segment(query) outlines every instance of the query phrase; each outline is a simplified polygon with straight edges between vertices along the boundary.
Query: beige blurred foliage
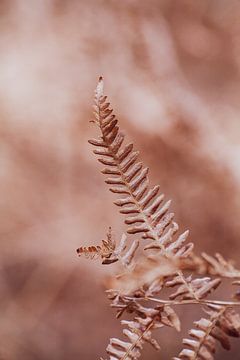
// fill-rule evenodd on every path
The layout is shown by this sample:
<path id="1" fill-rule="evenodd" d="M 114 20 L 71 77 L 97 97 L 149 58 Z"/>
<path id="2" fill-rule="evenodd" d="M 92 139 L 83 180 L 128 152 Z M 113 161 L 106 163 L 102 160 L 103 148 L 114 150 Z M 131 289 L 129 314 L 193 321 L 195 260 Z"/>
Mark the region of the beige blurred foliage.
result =
<path id="1" fill-rule="evenodd" d="M 236 0 L 151 0 L 147 1 L 127 0 L 123 1 L 77 0 L 1 0 L 0 5 L 0 117 L 0 182 L 1 188 L 0 205 L 1 259 L 0 284 L 0 358 L 5 360 L 96 359 L 103 356 L 109 337 L 119 335 L 120 327 L 108 305 L 102 286 L 104 276 L 109 270 L 98 263 L 76 258 L 75 248 L 99 243 L 110 225 L 119 237 L 124 230 L 120 215 L 112 204 L 113 196 L 107 192 L 87 141 L 96 131 L 90 123 L 93 92 L 98 76 L 104 75 L 107 91 L 123 127 L 139 149 L 145 162 L 150 166 L 153 182 L 161 184 L 163 193 L 173 200 L 173 208 L 182 229 L 190 229 L 190 237 L 198 251 L 221 252 L 228 257 L 239 258 L 240 217 L 240 143 L 239 139 L 240 91 L 240 2 Z M 158 332 L 163 353 L 159 354 L 146 347 L 145 359 L 168 359 L 180 350 L 180 337 L 167 330 L 167 337 Z M 236 344 L 232 359 L 239 359 L 239 344 Z M 192 321 L 191 312 L 185 315 L 187 327 Z M 217 359 L 227 359 L 228 355 L 219 352 Z"/>

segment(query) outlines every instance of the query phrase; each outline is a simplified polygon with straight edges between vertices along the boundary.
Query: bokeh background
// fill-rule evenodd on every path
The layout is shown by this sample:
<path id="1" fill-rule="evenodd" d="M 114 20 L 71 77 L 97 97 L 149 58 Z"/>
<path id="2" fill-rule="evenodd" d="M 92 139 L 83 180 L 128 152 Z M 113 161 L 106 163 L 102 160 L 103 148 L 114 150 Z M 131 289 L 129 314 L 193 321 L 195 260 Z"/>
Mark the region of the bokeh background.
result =
<path id="1" fill-rule="evenodd" d="M 173 199 L 173 209 L 181 229 L 189 229 L 197 252 L 206 251 L 213 254 L 217 251 L 236 260 L 239 266 L 240 212 L 240 22 L 240 2 L 236 0 L 152 0 L 144 1 L 88 0 L 1 0 L 0 5 L 0 208 L 0 358 L 4 360 L 91 360 L 104 356 L 109 337 L 121 336 L 121 328 L 105 296 L 103 282 L 110 269 L 101 266 L 99 262 L 91 262 L 77 258 L 75 250 L 81 245 L 100 243 L 110 224 L 118 238 L 125 229 L 121 217 L 112 203 L 113 197 L 108 191 L 99 172 L 100 167 L 93 155 L 87 139 L 97 134 L 91 123 L 93 92 L 99 75 L 104 75 L 106 91 L 128 137 L 141 150 L 142 158 L 150 167 L 152 183 L 160 183 L 167 198 Z M 142 359 L 168 359 L 181 349 L 181 337 L 187 334 L 187 329 L 196 318 L 198 310 L 194 308 L 186 313 L 179 309 L 185 320 L 181 336 L 170 330 L 159 331 L 158 339 L 162 347 L 162 353 L 156 353 L 147 346 Z M 239 359 L 240 342 L 233 341 L 232 359 Z M 230 355 L 219 350 L 216 359 L 228 359 Z"/>

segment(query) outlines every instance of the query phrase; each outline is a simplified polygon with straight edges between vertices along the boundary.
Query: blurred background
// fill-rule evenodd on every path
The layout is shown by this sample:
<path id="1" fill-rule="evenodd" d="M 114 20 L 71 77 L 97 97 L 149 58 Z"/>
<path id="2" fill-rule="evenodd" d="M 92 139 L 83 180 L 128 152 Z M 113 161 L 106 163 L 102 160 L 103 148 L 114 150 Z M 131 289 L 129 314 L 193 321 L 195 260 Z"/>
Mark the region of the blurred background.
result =
<path id="1" fill-rule="evenodd" d="M 141 152 L 142 158 L 150 167 L 152 184 L 159 183 L 166 196 L 174 201 L 172 207 L 182 230 L 188 229 L 197 252 L 205 251 L 214 254 L 217 250 L 239 263 L 240 213 L 240 101 L 240 2 L 236 0 L 150 0 L 146 1 L 82 0 L 0 0 L 0 189 L 0 234 L 0 359 L 23 360 L 89 360 L 103 358 L 109 337 L 121 336 L 121 327 L 116 319 L 104 292 L 103 280 L 112 269 L 77 257 L 75 249 L 81 245 L 98 244 L 105 236 L 108 226 L 112 227 L 118 239 L 125 229 L 117 209 L 112 203 L 114 196 L 108 192 L 87 139 L 96 136 L 96 129 L 89 122 L 92 117 L 93 92 L 99 75 L 104 75 L 105 89 L 128 137 Z M 196 318 L 198 310 L 194 308 L 184 315 L 183 333 L 177 336 L 173 330 L 165 330 L 155 334 L 163 348 L 161 353 L 156 353 L 146 344 L 143 359 L 169 359 L 181 350 L 181 338 Z M 239 359 L 240 342 L 233 341 L 232 359 Z M 229 354 L 218 350 L 217 359 L 228 359 Z"/>

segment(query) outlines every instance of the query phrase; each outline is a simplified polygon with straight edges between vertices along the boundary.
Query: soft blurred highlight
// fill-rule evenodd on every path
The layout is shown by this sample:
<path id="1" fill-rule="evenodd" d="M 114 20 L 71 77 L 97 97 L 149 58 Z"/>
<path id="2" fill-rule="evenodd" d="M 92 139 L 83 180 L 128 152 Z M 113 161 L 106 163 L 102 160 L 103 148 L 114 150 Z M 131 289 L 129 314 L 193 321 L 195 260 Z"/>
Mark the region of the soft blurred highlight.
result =
<path id="1" fill-rule="evenodd" d="M 75 250 L 78 246 L 100 243 L 110 224 L 119 238 L 125 229 L 121 217 L 112 203 L 113 195 L 109 194 L 87 141 L 97 133 L 91 123 L 93 93 L 99 74 L 104 76 L 105 88 L 123 128 L 142 154 L 142 158 L 150 168 L 153 183 L 160 183 L 163 192 L 172 200 L 176 218 L 182 229 L 189 229 L 196 251 L 219 252 L 239 262 L 240 212 L 240 143 L 239 139 L 240 91 L 240 3 L 236 0 L 184 0 L 114 1 L 44 0 L 3 0 L 0 4 L 0 86 L 1 112 L 0 135 L 1 232 L 0 271 L 1 314 L 0 329 L 0 358 L 16 360 L 54 360 L 96 359 L 103 356 L 110 336 L 119 336 L 121 328 L 110 307 L 103 288 L 104 277 L 112 269 L 77 257 Z M 162 347 L 161 355 L 146 346 L 143 359 L 167 359 L 177 354 L 181 346 L 181 336 L 167 330 L 157 336 Z M 193 320 L 194 310 L 185 314 L 186 322 L 181 335 L 185 335 Z M 239 358 L 239 344 L 233 341 L 232 359 Z M 217 360 L 228 359 L 228 354 L 218 351 Z"/>

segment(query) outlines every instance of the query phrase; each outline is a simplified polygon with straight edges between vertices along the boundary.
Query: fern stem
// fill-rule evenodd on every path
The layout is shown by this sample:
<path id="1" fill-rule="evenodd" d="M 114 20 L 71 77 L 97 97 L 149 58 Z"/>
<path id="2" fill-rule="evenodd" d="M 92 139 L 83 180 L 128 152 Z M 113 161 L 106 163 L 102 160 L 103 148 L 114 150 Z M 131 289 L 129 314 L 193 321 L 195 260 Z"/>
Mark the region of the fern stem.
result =
<path id="1" fill-rule="evenodd" d="M 138 298 L 138 300 L 154 301 L 155 302 L 165 305 L 185 305 L 192 304 L 211 305 L 230 306 L 240 306 L 240 302 L 232 301 L 228 301 L 208 300 L 203 300 L 199 299 L 199 300 L 194 299 L 186 300 L 164 300 L 152 297 L 145 297 L 141 298 Z M 133 300 L 136 298 L 126 296 L 125 298 L 129 300 Z"/>

